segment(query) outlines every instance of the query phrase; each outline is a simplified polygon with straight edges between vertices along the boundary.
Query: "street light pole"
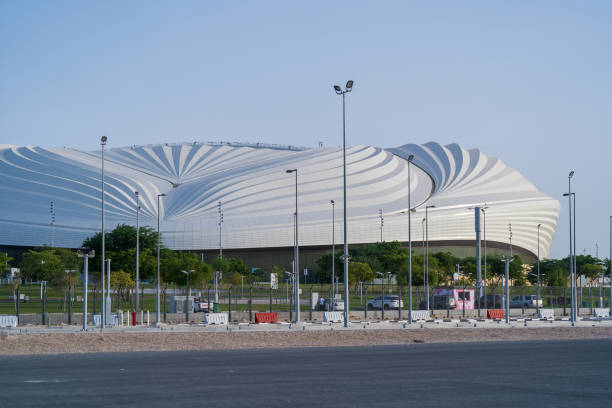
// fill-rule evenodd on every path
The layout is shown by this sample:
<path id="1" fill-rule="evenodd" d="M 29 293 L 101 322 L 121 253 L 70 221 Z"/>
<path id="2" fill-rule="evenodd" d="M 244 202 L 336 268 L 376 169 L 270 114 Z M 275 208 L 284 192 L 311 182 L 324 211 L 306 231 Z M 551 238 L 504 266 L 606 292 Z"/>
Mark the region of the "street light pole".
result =
<path id="1" fill-rule="evenodd" d="M 476 244 L 476 267 L 477 271 L 476 294 L 478 301 L 478 317 L 482 316 L 481 315 L 481 300 L 482 292 L 481 257 L 481 252 L 480 219 L 481 207 L 478 206 L 474 208 L 475 212 L 475 222 Z"/>
<path id="2" fill-rule="evenodd" d="M 107 136 L 102 136 L 101 139 L 101 205 L 101 267 L 101 279 L 102 283 L 101 287 L 102 293 L 102 303 L 101 320 L 100 318 L 101 326 L 101 330 L 103 330 L 105 322 L 106 301 L 105 298 L 105 262 L 106 264 L 105 255 L 105 236 L 104 213 L 105 208 L 104 205 L 104 200 L 105 196 L 104 189 L 104 148 L 106 144 L 107 140 Z"/>
<path id="3" fill-rule="evenodd" d="M 612 316 L 612 216 L 610 216 L 610 254 L 609 258 L 610 264 L 609 263 L 610 284 L 610 290 L 609 288 L 610 296 L 609 306 L 610 308 L 609 315 Z"/>
<path id="4" fill-rule="evenodd" d="M 157 195 L 157 239 L 157 264 L 156 287 L 156 325 L 160 325 L 160 250 L 161 244 L 160 221 L 160 198 L 166 196 L 165 192 Z"/>
<path id="5" fill-rule="evenodd" d="M 408 296 L 409 310 L 409 314 L 408 323 L 411 324 L 412 322 L 412 265 L 411 234 L 411 182 L 410 165 L 413 159 L 414 159 L 414 155 L 411 154 L 407 160 L 408 182 L 408 205 L 407 209 L 408 217 L 408 248 L 409 252 L 408 279 L 409 291 Z"/>
<path id="6" fill-rule="evenodd" d="M 429 253 L 428 230 L 428 209 L 431 208 L 435 208 L 435 205 L 428 205 L 430 206 L 426 206 L 426 215 L 425 222 L 426 234 L 425 232 L 426 238 L 426 280 L 425 278 L 426 284 L 426 309 L 429 313 L 430 308 L 429 299 L 429 261 L 428 257 Z"/>
<path id="7" fill-rule="evenodd" d="M 335 202 L 334 200 L 330 200 L 332 207 L 332 277 L 331 281 L 332 285 L 332 302 L 334 298 L 335 300 Z"/>
<path id="8" fill-rule="evenodd" d="M 501 259 L 505 264 L 505 301 L 504 305 L 505 313 L 505 323 L 508 324 L 509 322 L 509 265 L 511 261 L 512 257 L 502 257 Z"/>
<path id="9" fill-rule="evenodd" d="M 298 168 L 294 169 L 286 170 L 286 173 L 295 173 L 295 238 L 294 261 L 294 265 L 295 283 L 294 287 L 295 291 L 295 323 L 299 323 L 300 319 L 299 294 L 299 243 L 298 232 L 299 228 L 298 219 Z"/>
<path id="10" fill-rule="evenodd" d="M 344 271 L 344 327 L 348 327 L 349 319 L 349 307 L 348 264 L 349 260 L 347 230 L 347 185 L 346 162 L 346 110 L 345 97 L 347 93 L 351 92 L 354 82 L 350 80 L 347 81 L 344 91 L 339 85 L 334 85 L 334 89 L 337 95 L 342 95 L 343 111 L 343 199 L 344 239 L 344 249 L 343 253 Z"/>
<path id="11" fill-rule="evenodd" d="M 574 250 L 573 246 L 574 244 L 572 239 L 573 235 L 572 216 L 572 202 L 571 181 L 575 171 L 571 171 L 568 176 L 568 192 L 563 195 L 568 197 L 569 213 L 570 251 L 569 259 L 570 263 L 570 280 L 571 302 L 571 318 L 572 326 L 575 322 L 575 311 L 576 303 L 574 287 L 575 286 L 574 269 L 574 261 L 573 263 Z"/>
<path id="12" fill-rule="evenodd" d="M 537 261 L 537 288 L 536 305 L 538 316 L 539 314 L 540 308 L 539 304 L 540 300 L 541 285 L 540 274 L 540 229 L 542 225 L 543 224 L 538 224 L 537 227 L 537 238 L 538 242 Z"/>
<path id="13" fill-rule="evenodd" d="M 135 280 L 136 278 L 135 287 L 135 311 L 138 312 L 139 310 L 139 301 L 138 297 L 139 289 L 139 213 L 140 209 L 139 200 L 139 192 L 135 190 L 136 202 L 136 261 Z"/>

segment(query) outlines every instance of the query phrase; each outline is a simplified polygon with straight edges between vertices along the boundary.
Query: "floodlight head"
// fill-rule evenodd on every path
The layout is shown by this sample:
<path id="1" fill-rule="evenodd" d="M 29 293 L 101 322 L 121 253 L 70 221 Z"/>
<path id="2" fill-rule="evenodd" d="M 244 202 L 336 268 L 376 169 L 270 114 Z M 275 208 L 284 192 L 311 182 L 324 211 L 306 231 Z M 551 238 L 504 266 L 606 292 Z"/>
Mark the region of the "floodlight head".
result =
<path id="1" fill-rule="evenodd" d="M 107 136 L 102 136 L 101 139 L 101 144 L 104 145 L 106 144 L 107 140 Z"/>
<path id="2" fill-rule="evenodd" d="M 330 202 L 333 206 L 335 203 L 335 201 L 334 200 L 330 200 Z"/>
<path id="3" fill-rule="evenodd" d="M 542 225 L 540 222 L 538 225 L 538 227 L 539 229 Z"/>
<path id="4" fill-rule="evenodd" d="M 574 173 L 573 169 L 569 174 L 569 178 L 571 179 L 573 177 Z"/>
<path id="5" fill-rule="evenodd" d="M 290 169 L 286 170 L 286 173 L 290 173 L 297 172 L 297 169 Z"/>
<path id="6" fill-rule="evenodd" d="M 158 197 L 163 197 L 167 195 L 164 193 L 160 193 L 162 194 L 158 194 Z"/>
<path id="7" fill-rule="evenodd" d="M 426 206 L 426 208 L 434 208 L 437 206 L 433 205 L 430 205 Z"/>
<path id="8" fill-rule="evenodd" d="M 139 192 L 137 191 L 135 191 L 135 196 L 139 197 L 137 196 L 139 196 Z"/>
<path id="9" fill-rule="evenodd" d="M 563 196 L 565 197 L 571 195 L 568 193 L 564 193 Z"/>
<path id="10" fill-rule="evenodd" d="M 346 84 L 346 88 L 349 92 L 352 89 L 354 82 L 353 80 L 348 80 Z"/>
<path id="11" fill-rule="evenodd" d="M 414 155 L 412 154 L 411 153 L 408 157 L 407 161 L 410 162 L 412 162 L 413 158 L 414 160 Z"/>
<path id="12" fill-rule="evenodd" d="M 335 91 L 338 95 L 342 94 L 342 90 L 340 86 L 336 85 L 333 86 L 333 87 Z"/>

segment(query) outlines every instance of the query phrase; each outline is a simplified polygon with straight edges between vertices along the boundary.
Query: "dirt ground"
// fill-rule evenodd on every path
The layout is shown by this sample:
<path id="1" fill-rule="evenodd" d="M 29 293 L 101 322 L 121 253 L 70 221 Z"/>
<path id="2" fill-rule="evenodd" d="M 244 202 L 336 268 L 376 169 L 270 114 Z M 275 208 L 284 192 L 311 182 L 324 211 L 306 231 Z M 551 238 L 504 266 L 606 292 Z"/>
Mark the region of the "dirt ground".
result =
<path id="1" fill-rule="evenodd" d="M 420 343 L 440 343 L 496 341 L 548 340 L 612 338 L 612 327 L 586 327 L 580 328 L 556 327 L 554 328 L 509 328 L 497 329 L 480 328 L 476 329 L 464 328 L 393 330 L 373 330 L 274 332 L 243 332 L 221 333 L 188 332 L 122 333 L 61 333 L 8 335 L 0 337 L 0 355 L 43 354 L 114 352 L 149 351 L 203 350 L 270 348 L 326 347 L 347 346 L 402 345 Z"/>

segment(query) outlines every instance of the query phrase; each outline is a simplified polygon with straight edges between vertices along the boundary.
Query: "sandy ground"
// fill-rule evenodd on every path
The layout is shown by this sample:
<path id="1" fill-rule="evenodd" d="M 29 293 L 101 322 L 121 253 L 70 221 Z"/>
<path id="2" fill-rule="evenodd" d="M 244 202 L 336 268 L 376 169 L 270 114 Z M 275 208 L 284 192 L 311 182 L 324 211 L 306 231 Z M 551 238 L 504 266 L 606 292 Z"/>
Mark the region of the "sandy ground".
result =
<path id="1" fill-rule="evenodd" d="M 369 330 L 282 332 L 243 332 L 221 333 L 186 332 L 180 333 L 165 332 L 149 333 L 55 333 L 10 335 L 0 337 L 0 355 L 43 354 L 114 352 L 149 351 L 206 350 L 269 348 L 399 345 L 422 343 L 440 343 L 494 341 L 551 340 L 612 338 L 612 327 L 553 327 L 551 328 L 481 328 L 475 329 L 465 328 Z"/>

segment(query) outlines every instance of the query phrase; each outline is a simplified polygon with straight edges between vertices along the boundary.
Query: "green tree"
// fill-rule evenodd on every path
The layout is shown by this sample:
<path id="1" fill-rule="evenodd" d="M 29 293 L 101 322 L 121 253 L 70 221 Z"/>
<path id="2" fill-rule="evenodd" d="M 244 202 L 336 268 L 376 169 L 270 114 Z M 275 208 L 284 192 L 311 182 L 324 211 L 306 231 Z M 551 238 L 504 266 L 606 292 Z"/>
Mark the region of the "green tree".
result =
<path id="1" fill-rule="evenodd" d="M 371 281 L 375 278 L 376 274 L 367 263 L 359 262 L 349 262 L 348 271 L 349 279 L 349 283 L 357 285 L 359 281 L 360 282 L 367 282 Z"/>
<path id="2" fill-rule="evenodd" d="M 122 269 L 117 271 L 111 271 L 111 288 L 119 292 L 119 296 L 125 301 L 129 301 L 129 290 L 135 286 L 135 282 L 132 279 L 129 273 L 125 272 Z"/>
<path id="3" fill-rule="evenodd" d="M 22 260 L 19 265 L 22 277 L 28 279 L 40 281 L 47 281 L 52 286 L 63 287 L 65 283 L 65 266 L 60 258 L 53 249 L 48 249 L 41 251 L 37 251 L 31 250 L 23 254 Z"/>
<path id="4" fill-rule="evenodd" d="M 5 277 L 9 275 L 10 269 L 11 268 L 10 263 L 13 259 L 12 257 L 9 257 L 7 253 L 2 252 L 1 254 L 0 252 L 0 277 Z"/>

